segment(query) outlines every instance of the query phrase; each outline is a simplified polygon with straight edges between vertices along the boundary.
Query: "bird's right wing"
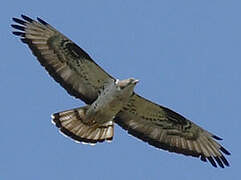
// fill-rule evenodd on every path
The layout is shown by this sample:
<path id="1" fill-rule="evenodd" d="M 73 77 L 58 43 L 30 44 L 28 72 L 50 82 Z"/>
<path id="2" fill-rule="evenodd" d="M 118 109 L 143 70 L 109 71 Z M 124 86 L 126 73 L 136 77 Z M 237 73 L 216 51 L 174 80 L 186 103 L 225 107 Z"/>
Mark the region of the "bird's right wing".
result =
<path id="1" fill-rule="evenodd" d="M 103 85 L 106 81 L 115 80 L 93 61 L 89 55 L 73 42 L 47 23 L 39 18 L 37 18 L 38 22 L 26 16 L 22 15 L 23 19 L 13 18 L 13 20 L 18 24 L 13 24 L 12 27 L 18 30 L 12 33 L 16 35 L 22 37 L 22 41 L 28 45 L 38 60 L 45 68 L 53 78 L 65 88 L 69 94 L 73 95 L 77 98 L 82 99 L 85 103 L 90 104 L 96 99 L 98 95 L 98 91 Z"/>
<path id="2" fill-rule="evenodd" d="M 196 157 L 201 157 L 201 160 L 206 161 L 207 158 L 210 161 L 212 165 L 216 167 L 216 161 L 222 168 L 224 165 L 229 166 L 228 162 L 222 153 L 229 155 L 230 153 L 223 147 L 217 142 L 213 139 L 220 140 L 222 139 L 212 134 L 190 121 L 185 118 L 179 114 L 169 109 L 162 106 L 156 104 L 136 94 L 134 94 L 129 101 L 122 111 L 118 113 L 116 117 L 115 122 L 125 129 L 131 134 L 155 147 L 174 152 L 186 155 L 190 155 Z"/>

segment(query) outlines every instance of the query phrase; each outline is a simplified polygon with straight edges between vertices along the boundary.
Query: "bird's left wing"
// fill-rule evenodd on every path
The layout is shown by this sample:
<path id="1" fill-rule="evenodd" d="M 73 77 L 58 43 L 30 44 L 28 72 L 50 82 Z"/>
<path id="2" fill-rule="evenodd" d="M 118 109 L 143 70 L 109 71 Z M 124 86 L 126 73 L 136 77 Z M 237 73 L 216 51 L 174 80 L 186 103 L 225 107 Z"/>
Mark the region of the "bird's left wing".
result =
<path id="1" fill-rule="evenodd" d="M 98 95 L 98 91 L 103 85 L 107 81 L 114 79 L 109 75 L 94 62 L 89 55 L 73 42 L 50 25 L 41 19 L 37 18 L 38 22 L 26 16 L 22 15 L 22 19 L 14 18 L 12 19 L 18 24 L 13 24 L 12 27 L 18 30 L 12 33 L 23 38 L 20 39 L 29 46 L 33 53 L 37 58 L 40 63 L 58 83 L 66 89 L 69 94 L 74 96 L 77 98 L 82 99 L 85 103 L 90 104 L 96 99 Z"/>
<path id="2" fill-rule="evenodd" d="M 190 155 L 196 157 L 201 157 L 201 160 L 206 161 L 207 158 L 210 161 L 212 165 L 216 167 L 216 161 L 222 168 L 224 165 L 229 166 L 229 163 L 223 155 L 223 153 L 228 155 L 230 154 L 227 150 L 213 139 L 220 140 L 222 139 L 212 134 L 190 121 L 185 118 L 179 114 L 169 109 L 154 103 L 134 93 L 128 103 L 123 109 L 122 111 L 118 113 L 116 117 L 115 122 L 125 129 L 131 134 L 152 145 L 158 148 L 164 149 L 169 151 L 178 153 L 186 155 Z"/>

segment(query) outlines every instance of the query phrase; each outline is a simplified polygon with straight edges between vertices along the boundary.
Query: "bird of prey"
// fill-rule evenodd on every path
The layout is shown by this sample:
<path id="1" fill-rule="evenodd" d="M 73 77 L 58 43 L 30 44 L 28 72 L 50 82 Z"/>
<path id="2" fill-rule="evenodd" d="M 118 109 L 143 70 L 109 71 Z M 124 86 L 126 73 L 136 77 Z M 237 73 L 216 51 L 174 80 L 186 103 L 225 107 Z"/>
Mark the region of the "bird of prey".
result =
<path id="1" fill-rule="evenodd" d="M 177 113 L 165 107 L 164 107 L 145 99 L 133 91 L 139 80 L 132 78 L 121 80 L 115 79 L 98 66 L 87 53 L 72 41 L 62 34 L 49 24 L 40 18 L 34 20 L 22 14 L 21 19 L 13 17 L 13 21 L 18 24 L 12 24 L 13 28 L 18 29 L 12 33 L 21 37 L 22 42 L 27 44 L 40 63 L 57 82 L 71 95 L 85 102 L 86 106 L 59 112 L 52 115 L 52 120 L 61 132 L 78 142 L 89 143 L 94 143 L 112 140 L 114 133 L 114 124 L 116 123 L 127 131 L 132 135 L 144 141 L 157 148 L 195 157 L 199 157 L 203 161 L 208 161 L 215 167 L 218 165 L 223 168 L 230 165 L 223 154 L 230 155 L 228 151 L 215 140 L 222 140 L 219 137 L 209 132 Z"/>

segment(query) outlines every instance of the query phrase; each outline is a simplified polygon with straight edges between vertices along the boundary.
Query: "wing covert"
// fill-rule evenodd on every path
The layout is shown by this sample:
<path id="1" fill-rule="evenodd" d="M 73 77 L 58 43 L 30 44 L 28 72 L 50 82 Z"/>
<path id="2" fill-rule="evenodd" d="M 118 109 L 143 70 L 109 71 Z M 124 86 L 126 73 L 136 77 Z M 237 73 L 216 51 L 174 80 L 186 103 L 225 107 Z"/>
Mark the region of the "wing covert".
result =
<path id="1" fill-rule="evenodd" d="M 48 72 L 60 85 L 66 89 L 69 94 L 74 96 L 77 98 L 82 99 L 85 103 L 90 104 L 97 98 L 98 93 L 98 89 L 102 87 L 104 82 L 108 80 L 113 78 L 97 65 L 86 52 L 69 39 L 59 32 L 54 28 L 50 25 L 41 19 L 37 18 L 38 22 L 26 16 L 22 15 L 23 19 L 13 18 L 13 20 L 18 24 L 13 24 L 12 27 L 18 30 L 13 32 L 14 35 L 20 36 L 22 41 L 27 44 L 37 58 L 41 65 L 45 67 Z"/>
<path id="2" fill-rule="evenodd" d="M 140 139 L 158 148 L 186 155 L 190 155 L 196 157 L 201 157 L 201 160 L 204 161 L 208 160 L 215 167 L 217 167 L 217 162 L 220 167 L 229 166 L 229 163 L 223 155 L 223 153 L 228 155 L 230 154 L 227 150 L 213 139 L 220 140 L 222 139 L 208 132 L 179 114 L 169 109 L 156 104 L 136 94 L 134 94 L 128 103 L 123 109 L 116 117 L 115 122 L 125 129 L 131 134 Z"/>

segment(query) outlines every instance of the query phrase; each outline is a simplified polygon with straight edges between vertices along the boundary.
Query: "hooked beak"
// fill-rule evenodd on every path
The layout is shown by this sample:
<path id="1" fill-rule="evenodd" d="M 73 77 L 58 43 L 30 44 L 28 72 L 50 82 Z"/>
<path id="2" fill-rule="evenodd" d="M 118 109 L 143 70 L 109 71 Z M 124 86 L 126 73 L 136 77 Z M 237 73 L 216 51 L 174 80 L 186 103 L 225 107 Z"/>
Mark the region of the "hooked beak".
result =
<path id="1" fill-rule="evenodd" d="M 136 79 L 136 80 L 133 81 L 134 84 L 136 84 L 140 81 Z"/>

